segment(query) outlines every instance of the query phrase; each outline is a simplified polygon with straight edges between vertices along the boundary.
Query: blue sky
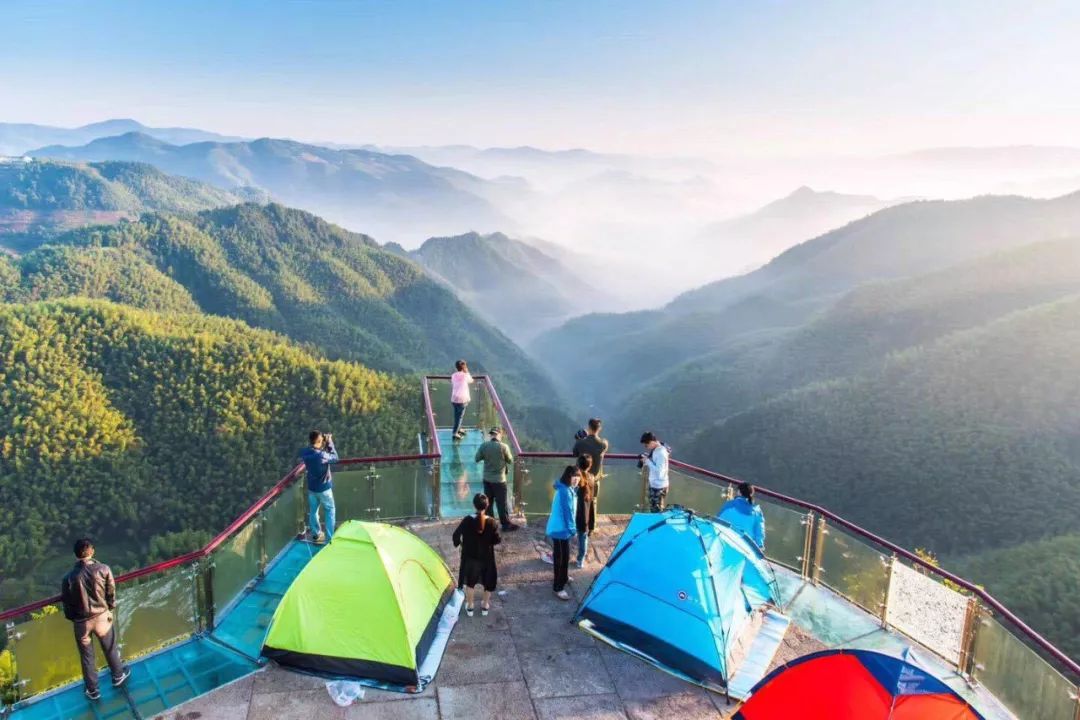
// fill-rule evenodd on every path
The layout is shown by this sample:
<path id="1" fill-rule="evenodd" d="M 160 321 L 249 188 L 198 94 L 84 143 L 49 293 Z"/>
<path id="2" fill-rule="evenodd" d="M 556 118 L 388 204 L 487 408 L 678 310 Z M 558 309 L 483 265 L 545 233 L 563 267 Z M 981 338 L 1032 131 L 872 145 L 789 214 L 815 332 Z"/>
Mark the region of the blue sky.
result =
<path id="1" fill-rule="evenodd" d="M 192 125 L 231 133 L 387 144 L 533 145 L 669 153 L 742 154 L 878 153 L 943 144 L 1080 144 L 1080 3 L 951 2 L 644 2 L 633 0 L 458 2 L 29 2 L 5 0 L 0 5 L 0 120 L 72 125 L 126 115 L 154 125 Z"/>

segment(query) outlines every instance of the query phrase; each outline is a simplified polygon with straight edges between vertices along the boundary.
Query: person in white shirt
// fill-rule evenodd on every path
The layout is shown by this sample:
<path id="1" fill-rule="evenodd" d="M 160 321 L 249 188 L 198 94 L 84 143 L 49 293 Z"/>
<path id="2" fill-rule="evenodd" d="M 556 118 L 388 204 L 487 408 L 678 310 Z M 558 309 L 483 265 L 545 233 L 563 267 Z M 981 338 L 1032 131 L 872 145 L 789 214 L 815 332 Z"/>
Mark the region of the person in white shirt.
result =
<path id="1" fill-rule="evenodd" d="M 453 439 L 462 439 L 465 434 L 461 427 L 466 407 L 471 400 L 470 385 L 474 381 L 469 371 L 465 360 L 458 360 L 455 365 L 456 370 L 451 377 L 451 400 L 454 410 Z"/>
<path id="2" fill-rule="evenodd" d="M 656 513 L 663 512 L 669 485 L 669 461 L 670 449 L 658 440 L 653 432 L 644 432 L 640 441 L 644 446 L 647 452 L 639 455 L 639 467 L 648 467 L 648 495 L 651 512 Z"/>

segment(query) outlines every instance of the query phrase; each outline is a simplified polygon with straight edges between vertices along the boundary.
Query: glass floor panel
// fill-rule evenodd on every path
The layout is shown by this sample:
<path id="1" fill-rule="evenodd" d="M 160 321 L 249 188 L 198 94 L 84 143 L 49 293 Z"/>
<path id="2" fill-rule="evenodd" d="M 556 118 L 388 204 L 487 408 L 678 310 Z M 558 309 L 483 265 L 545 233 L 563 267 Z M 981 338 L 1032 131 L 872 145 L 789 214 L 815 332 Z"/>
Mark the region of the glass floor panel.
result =
<path id="1" fill-rule="evenodd" d="M 85 697 L 81 680 L 16 709 L 10 716 L 10 720 L 125 720 L 133 718 L 148 718 L 215 689 L 257 670 L 261 666 L 257 660 L 270 619 L 286 589 L 320 547 L 294 540 L 269 567 L 266 576 L 224 613 L 211 637 L 196 637 L 130 663 L 132 674 L 122 689 L 113 689 L 108 672 L 101 674 L 101 700 L 90 702 Z M 74 644 L 70 647 L 57 650 L 75 652 Z"/>
<path id="2" fill-rule="evenodd" d="M 465 438 L 458 440 L 453 440 L 450 428 L 439 428 L 437 432 L 442 453 L 441 462 L 441 512 L 443 517 L 452 518 L 474 513 L 472 498 L 477 493 L 483 492 L 482 465 L 474 461 L 477 449 L 488 439 L 484 431 L 476 429 L 467 429 Z M 512 480 L 508 475 L 508 483 Z"/>

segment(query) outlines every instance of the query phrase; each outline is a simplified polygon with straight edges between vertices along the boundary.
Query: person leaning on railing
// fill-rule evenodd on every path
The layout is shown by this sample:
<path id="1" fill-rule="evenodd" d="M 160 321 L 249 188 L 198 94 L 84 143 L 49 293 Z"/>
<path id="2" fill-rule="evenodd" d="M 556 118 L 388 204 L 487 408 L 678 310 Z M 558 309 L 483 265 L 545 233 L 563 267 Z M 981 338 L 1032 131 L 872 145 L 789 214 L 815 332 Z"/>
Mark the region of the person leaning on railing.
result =
<path id="1" fill-rule="evenodd" d="M 77 560 L 75 566 L 63 579 L 61 585 L 61 596 L 65 617 L 73 622 L 75 638 L 80 658 L 86 698 L 97 701 L 100 695 L 92 636 L 97 638 L 110 669 L 114 688 L 121 686 L 130 675 L 130 670 L 123 665 L 119 651 L 113 617 L 116 603 L 114 578 L 109 566 L 94 560 L 95 549 L 91 540 L 83 538 L 75 542 L 73 550 Z"/>

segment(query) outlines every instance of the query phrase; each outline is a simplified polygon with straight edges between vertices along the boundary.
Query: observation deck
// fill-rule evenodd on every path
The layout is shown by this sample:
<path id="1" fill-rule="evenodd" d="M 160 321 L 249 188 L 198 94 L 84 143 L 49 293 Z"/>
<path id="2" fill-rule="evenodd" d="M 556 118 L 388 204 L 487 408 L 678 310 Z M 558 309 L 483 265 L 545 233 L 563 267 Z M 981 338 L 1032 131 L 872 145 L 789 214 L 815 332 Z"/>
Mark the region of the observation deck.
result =
<path id="1" fill-rule="evenodd" d="M 279 598 L 320 547 L 295 540 L 305 516 L 302 466 L 292 470 L 203 549 L 119 577 L 117 619 L 124 656 L 134 670 L 126 686 L 116 691 L 103 676 L 101 701 L 88 702 L 83 695 L 71 628 L 52 597 L 0 614 L 6 629 L 0 660 L 12 662 L 15 672 L 2 716 L 20 720 L 52 718 L 394 718 L 398 720 L 452 718 L 577 718 L 728 717 L 737 706 L 598 642 L 568 623 L 575 607 L 611 552 L 630 514 L 646 506 L 645 485 L 634 455 L 607 455 L 599 502 L 602 515 L 590 544 L 590 562 L 582 571 L 572 568 L 571 603 L 553 598 L 550 566 L 541 559 L 552 480 L 571 459 L 568 454 L 523 452 L 490 378 L 480 378 L 464 422 L 470 432 L 462 442 L 450 439 L 449 378 L 432 376 L 423 382 L 424 412 L 417 455 L 343 460 L 333 471 L 338 520 L 361 519 L 403 523 L 441 553 L 453 570 L 458 562 L 449 536 L 459 517 L 471 511 L 471 496 L 483 486 L 473 455 L 488 426 L 502 425 L 516 457 L 511 500 L 526 529 L 507 535 L 497 550 L 501 595 L 494 599 L 490 617 L 459 618 L 436 679 L 419 695 L 370 690 L 350 708 L 334 707 L 321 679 L 285 671 L 258 658 L 263 638 Z M 908 649 L 916 661 L 970 701 L 989 720 L 1080 720 L 1080 666 L 1020 622 L 987 593 L 815 505 L 758 488 L 767 528 L 766 556 L 777 572 L 784 612 L 793 622 L 772 665 L 827 647 L 864 648 L 895 654 Z M 672 460 L 669 501 L 711 513 L 733 495 L 734 479 Z"/>

